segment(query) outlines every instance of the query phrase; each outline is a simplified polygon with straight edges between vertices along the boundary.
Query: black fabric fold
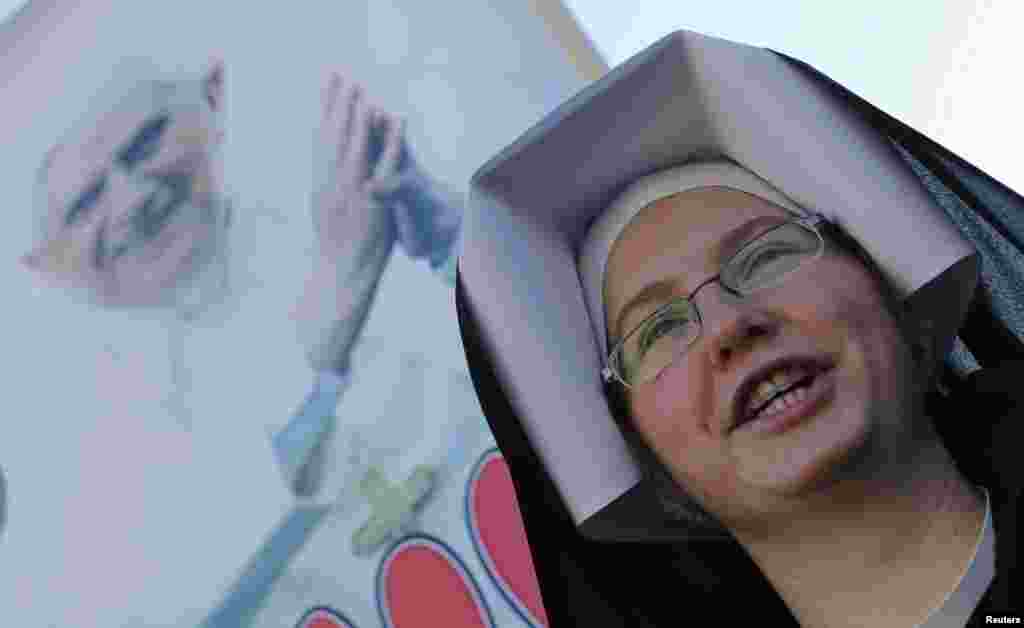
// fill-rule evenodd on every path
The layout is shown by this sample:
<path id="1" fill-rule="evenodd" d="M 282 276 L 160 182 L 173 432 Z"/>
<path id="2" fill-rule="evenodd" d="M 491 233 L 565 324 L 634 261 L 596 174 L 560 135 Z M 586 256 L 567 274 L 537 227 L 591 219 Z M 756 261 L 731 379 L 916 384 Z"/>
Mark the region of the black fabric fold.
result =
<path id="1" fill-rule="evenodd" d="M 890 139 L 935 199 L 982 254 L 982 280 L 958 338 L 982 368 L 966 374 L 962 366 L 947 358 L 943 380 L 951 390 L 937 428 L 965 476 L 990 490 L 997 541 L 997 577 L 973 615 L 970 625 L 985 625 L 985 616 L 1024 615 L 1018 535 L 1023 463 L 1019 450 L 1024 443 L 1024 267 L 1017 260 L 1024 255 L 1024 198 L 927 137 L 886 114 L 802 61 L 779 55 L 824 84 L 856 110 L 883 135 Z M 484 415 L 510 469 L 551 628 L 578 626 L 677 627 L 702 617 L 726 624 L 755 618 L 761 625 L 795 626 L 797 622 L 743 549 L 736 542 L 674 543 L 601 543 L 586 539 L 579 533 L 522 427 L 497 376 L 487 340 L 482 335 L 459 273 L 456 284 L 457 315 L 468 365 Z"/>

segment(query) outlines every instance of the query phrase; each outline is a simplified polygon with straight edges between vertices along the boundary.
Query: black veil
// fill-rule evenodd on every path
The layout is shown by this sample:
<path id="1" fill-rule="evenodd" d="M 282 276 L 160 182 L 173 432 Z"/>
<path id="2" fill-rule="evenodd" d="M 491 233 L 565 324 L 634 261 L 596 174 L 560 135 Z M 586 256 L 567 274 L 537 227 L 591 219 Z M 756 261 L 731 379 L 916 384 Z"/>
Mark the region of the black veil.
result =
<path id="1" fill-rule="evenodd" d="M 1004 410 L 996 416 L 1010 416 L 1014 408 L 1024 408 L 1024 360 L 1024 198 L 952 152 L 870 104 L 805 63 L 773 51 L 792 66 L 836 95 L 892 144 L 963 235 L 973 244 L 981 258 L 981 277 L 966 318 L 942 367 L 941 387 L 949 403 L 937 427 L 966 475 L 980 483 L 1000 482 L 1003 489 L 995 497 L 1000 504 L 997 579 L 980 607 L 1009 611 L 1011 582 L 1020 590 L 1016 529 L 1022 466 L 1003 462 L 1014 455 L 998 448 L 1024 442 L 1023 419 L 992 422 L 985 415 L 969 411 L 980 403 Z M 682 626 L 702 615 L 728 624 L 732 616 L 756 614 L 761 622 L 794 625 L 796 621 L 740 546 L 729 542 L 659 542 L 620 543 L 591 540 L 581 534 L 529 440 L 499 380 L 478 321 L 467 298 L 460 267 L 456 288 L 457 313 L 469 369 L 485 416 L 510 469 L 547 613 L 552 626 Z M 654 500 L 636 500 L 627 507 L 643 508 Z"/>

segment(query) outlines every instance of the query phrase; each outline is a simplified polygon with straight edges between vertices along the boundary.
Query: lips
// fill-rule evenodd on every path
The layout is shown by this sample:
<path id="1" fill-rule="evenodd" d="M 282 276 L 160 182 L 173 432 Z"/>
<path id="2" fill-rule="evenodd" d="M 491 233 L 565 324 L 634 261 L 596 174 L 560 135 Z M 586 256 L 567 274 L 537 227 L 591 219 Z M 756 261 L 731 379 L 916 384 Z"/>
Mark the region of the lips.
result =
<path id="1" fill-rule="evenodd" d="M 760 382 L 778 370 L 792 368 L 800 368 L 816 376 L 834 367 L 834 362 L 826 356 L 796 355 L 772 360 L 753 371 L 742 381 L 734 397 L 728 430 L 729 433 L 755 417 L 747 411 L 753 393 Z"/>

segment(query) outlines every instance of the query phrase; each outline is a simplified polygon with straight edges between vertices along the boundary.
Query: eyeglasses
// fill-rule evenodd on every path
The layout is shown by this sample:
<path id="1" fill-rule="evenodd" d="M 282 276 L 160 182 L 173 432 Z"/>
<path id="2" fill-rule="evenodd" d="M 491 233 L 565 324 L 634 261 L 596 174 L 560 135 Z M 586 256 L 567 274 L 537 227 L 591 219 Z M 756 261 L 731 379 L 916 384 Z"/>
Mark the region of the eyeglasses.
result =
<path id="1" fill-rule="evenodd" d="M 693 298 L 702 287 L 717 280 L 727 292 L 743 298 L 755 292 L 777 286 L 804 265 L 820 257 L 824 249 L 824 240 L 818 227 L 826 220 L 818 214 L 805 218 L 793 219 L 771 228 L 746 243 L 722 265 L 720 274 L 703 281 L 688 297 L 679 297 L 661 305 L 615 344 L 607 358 L 607 366 L 601 371 L 605 383 L 615 379 L 627 388 L 654 380 L 659 374 L 678 360 L 700 336 L 702 328 L 701 316 Z"/>

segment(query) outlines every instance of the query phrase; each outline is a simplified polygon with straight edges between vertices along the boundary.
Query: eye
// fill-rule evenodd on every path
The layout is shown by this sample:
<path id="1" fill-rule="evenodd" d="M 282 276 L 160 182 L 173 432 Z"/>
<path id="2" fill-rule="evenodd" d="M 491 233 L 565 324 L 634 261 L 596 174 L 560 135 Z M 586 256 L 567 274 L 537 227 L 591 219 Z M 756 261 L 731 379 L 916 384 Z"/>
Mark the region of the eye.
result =
<path id="1" fill-rule="evenodd" d="M 760 286 L 768 285 L 786 275 L 800 265 L 813 251 L 794 243 L 775 241 L 761 244 L 734 260 L 728 272 L 729 281 L 750 289 L 755 289 Z"/>
<path id="2" fill-rule="evenodd" d="M 744 271 L 744 276 L 749 276 L 751 272 L 755 272 L 762 269 L 772 263 L 792 252 L 785 248 L 779 247 L 763 247 L 745 258 Z"/>
<path id="3" fill-rule="evenodd" d="M 820 251 L 820 238 L 814 231 L 796 223 L 787 223 L 769 231 L 747 244 L 723 269 L 723 277 L 729 285 L 746 289 L 754 289 L 767 285 L 785 276 Z"/>
<path id="4" fill-rule="evenodd" d="M 107 179 L 105 175 L 99 178 L 88 187 L 78 198 L 68 211 L 65 217 L 65 225 L 70 226 L 80 219 L 87 211 L 93 207 L 102 195 L 106 185 Z"/>
<path id="5" fill-rule="evenodd" d="M 692 331 L 693 319 L 687 312 L 677 308 L 671 308 L 670 310 L 656 317 L 647 323 L 639 333 L 640 337 L 637 342 L 639 352 L 641 356 L 648 352 L 652 346 L 667 336 L 684 336 Z"/>
<path id="6" fill-rule="evenodd" d="M 119 150 L 116 159 L 125 169 L 130 169 L 153 156 L 159 149 L 160 143 L 170 119 L 168 115 L 164 114 L 149 120 L 141 126 L 131 140 Z"/>

